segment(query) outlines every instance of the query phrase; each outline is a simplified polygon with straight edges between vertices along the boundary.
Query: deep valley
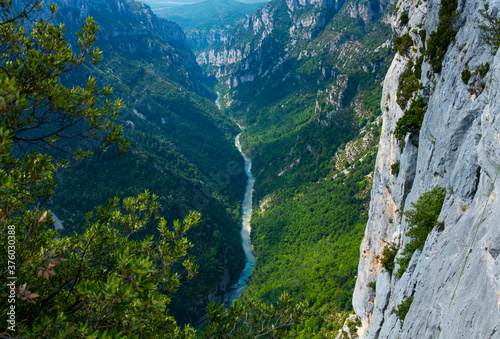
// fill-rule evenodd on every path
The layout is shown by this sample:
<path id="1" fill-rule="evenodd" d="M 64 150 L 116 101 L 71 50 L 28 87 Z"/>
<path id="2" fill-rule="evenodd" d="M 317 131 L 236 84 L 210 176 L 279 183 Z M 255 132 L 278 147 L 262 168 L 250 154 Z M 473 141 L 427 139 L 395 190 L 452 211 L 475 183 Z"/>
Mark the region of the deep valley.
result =
<path id="1" fill-rule="evenodd" d="M 36 0 L 0 0 L 0 163 L 0 254 L 8 259 L 0 266 L 2 309 L 7 316 L 1 335 L 40 338 L 500 338 L 500 238 L 499 219 L 500 109 L 500 3 L 496 0 L 281 0 L 241 2 L 229 0 L 211 0 L 185 4 L 156 1 L 119 0 L 52 0 L 56 7 Z"/>

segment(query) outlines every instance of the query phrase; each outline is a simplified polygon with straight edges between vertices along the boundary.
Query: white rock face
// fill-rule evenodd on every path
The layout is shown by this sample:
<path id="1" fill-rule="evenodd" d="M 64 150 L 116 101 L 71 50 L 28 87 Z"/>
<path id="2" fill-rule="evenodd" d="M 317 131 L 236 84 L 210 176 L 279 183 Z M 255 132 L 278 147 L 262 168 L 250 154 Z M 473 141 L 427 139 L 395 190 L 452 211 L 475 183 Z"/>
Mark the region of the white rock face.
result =
<path id="1" fill-rule="evenodd" d="M 215 51 L 214 49 L 210 50 L 207 52 L 202 52 L 198 54 L 197 59 L 198 64 L 202 65 L 205 64 L 210 64 L 218 66 L 234 64 L 242 60 L 244 55 L 244 49 L 243 47 L 240 49 L 233 48 L 229 50 L 225 48 L 219 51 Z"/>
<path id="2" fill-rule="evenodd" d="M 245 71 L 249 68 L 248 63 L 261 63 L 262 44 L 265 39 L 270 36 L 276 27 L 276 22 L 280 22 L 277 11 L 280 6 L 268 4 L 242 22 L 235 33 L 226 35 L 221 41 L 225 44 L 221 47 L 216 46 L 212 49 L 197 53 L 197 61 L 199 65 L 211 65 L 219 67 L 216 77 L 228 76 L 225 66 L 236 64 L 247 58 L 247 66 L 240 69 Z M 327 11 L 332 15 L 344 5 L 345 0 L 286 0 L 287 12 L 293 22 L 289 29 L 291 43 L 285 49 L 292 49 L 296 42 L 301 39 L 310 40 L 323 29 L 327 22 Z M 313 11 L 308 15 L 294 14 L 297 10 L 302 10 L 308 6 L 313 6 L 323 9 L 323 11 Z M 229 79 L 231 86 L 245 82 L 245 78 Z M 379 9 L 372 9 L 365 6 L 371 17 L 375 17 Z M 258 74 L 252 74 L 251 78 L 266 72 L 261 70 Z M 248 36 L 239 40 L 234 37 Z"/>
<path id="3" fill-rule="evenodd" d="M 359 332 L 361 338 L 500 338 L 500 177 L 489 196 L 500 164 L 500 52 L 492 53 L 482 38 L 481 30 L 476 27 L 482 19 L 478 12 L 485 5 L 483 0 L 458 0 L 458 16 L 453 27 L 458 30 L 455 41 L 448 46 L 441 72 L 426 80 L 426 72 L 432 68 L 425 61 L 422 73 L 423 94 L 430 100 L 419 138 L 407 139 L 404 148 L 399 145 L 393 134 L 397 121 L 404 113 L 396 102 L 399 78 L 406 68 L 408 57 L 396 56 L 385 79 L 382 101 L 383 126 L 374 176 L 369 219 L 360 251 L 361 255 L 353 303 L 356 314 L 361 318 L 363 325 Z M 382 257 L 383 248 L 392 242 L 404 246 L 409 240 L 405 235 L 408 225 L 399 212 L 437 185 L 447 187 L 447 195 L 439 219 L 446 227 L 441 233 L 435 230 L 428 237 L 423 251 L 415 253 L 405 274 L 399 280 L 384 269 L 377 258 Z M 436 29 L 439 19 L 440 0 L 415 1 L 411 0 L 399 0 L 399 14 L 393 18 L 393 27 L 397 35 L 406 34 L 408 26 L 425 28 L 428 34 Z M 461 73 L 467 63 L 472 72 L 488 62 L 491 68 L 484 78 L 485 90 L 473 92 L 472 87 L 463 83 Z M 402 327 L 400 321 L 391 310 L 412 294 L 414 299 Z M 491 13 L 498 16 L 500 5 L 498 0 L 488 1 Z M 398 176 L 391 175 L 391 165 L 400 160 L 400 171 Z M 400 13 L 407 11 L 410 19 L 407 25 L 400 24 Z M 410 33 L 417 47 L 423 47 L 418 34 Z M 366 285 L 373 281 L 377 282 L 375 295 Z M 418 52 L 414 50 L 409 53 L 415 61 Z"/>

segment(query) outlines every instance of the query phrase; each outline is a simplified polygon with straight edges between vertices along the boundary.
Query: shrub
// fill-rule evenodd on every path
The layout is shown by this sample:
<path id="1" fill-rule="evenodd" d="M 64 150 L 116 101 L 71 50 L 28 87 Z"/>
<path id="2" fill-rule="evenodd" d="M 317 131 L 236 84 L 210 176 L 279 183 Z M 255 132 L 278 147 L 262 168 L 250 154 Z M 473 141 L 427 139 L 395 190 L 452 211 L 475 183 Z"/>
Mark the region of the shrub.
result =
<path id="1" fill-rule="evenodd" d="M 367 283 L 367 287 L 371 289 L 374 292 L 376 292 L 376 281 L 372 281 L 372 282 Z"/>
<path id="2" fill-rule="evenodd" d="M 486 85 L 484 78 L 488 72 L 490 68 L 490 66 L 488 62 L 477 68 L 474 72 L 470 72 L 467 64 L 462 73 L 462 81 L 467 85 L 471 77 L 475 77 L 477 75 L 476 79 L 469 85 L 468 91 L 472 94 L 480 95 L 484 89 Z"/>
<path id="3" fill-rule="evenodd" d="M 398 13 L 399 7 L 398 9 L 397 4 L 393 4 L 392 7 L 392 15 L 396 15 Z"/>
<path id="4" fill-rule="evenodd" d="M 397 176 L 398 176 L 400 168 L 400 162 L 399 160 L 397 161 L 393 164 L 391 166 L 391 171 L 392 175 Z"/>
<path id="5" fill-rule="evenodd" d="M 411 46 L 413 46 L 413 41 L 408 32 L 405 35 L 398 37 L 397 36 L 394 40 L 393 51 L 397 52 L 401 55 L 403 56 L 408 55 L 408 51 Z"/>
<path id="6" fill-rule="evenodd" d="M 400 321 L 400 326 L 402 329 L 404 322 L 405 318 L 409 310 L 414 299 L 414 297 L 410 296 L 398 305 L 394 311 L 395 315 L 397 316 Z"/>
<path id="7" fill-rule="evenodd" d="M 360 328 L 362 324 L 360 319 L 359 318 L 355 318 L 357 319 L 353 321 L 351 320 L 347 321 L 347 324 L 346 324 L 349 329 L 350 338 L 356 338 L 358 337 L 357 333 L 357 329 L 359 326 Z"/>
<path id="8" fill-rule="evenodd" d="M 403 117 L 398 120 L 394 134 L 397 140 L 402 141 L 405 137 L 407 133 L 419 133 L 427 107 L 427 104 L 421 96 L 420 96 L 412 102 L 409 109 L 404 113 Z"/>
<path id="9" fill-rule="evenodd" d="M 420 87 L 419 80 L 413 71 L 414 64 L 412 60 L 410 60 L 407 65 L 407 67 L 400 77 L 399 82 L 397 96 L 397 102 L 402 109 L 406 108 L 407 103 L 412 99 Z"/>
<path id="10" fill-rule="evenodd" d="M 399 246 L 394 245 L 396 244 L 391 244 L 390 246 L 386 246 L 383 251 L 383 256 L 381 260 L 382 265 L 386 270 L 391 271 L 393 270 L 395 266 L 394 259 L 399 249 Z"/>
<path id="11" fill-rule="evenodd" d="M 467 65 L 466 65 L 464 69 L 461 74 L 462 79 L 463 83 L 467 85 L 472 75 L 472 74 L 469 69 Z"/>
<path id="12" fill-rule="evenodd" d="M 456 16 L 457 0 L 441 0 L 441 7 L 439 11 L 439 18 L 440 20 L 436 31 L 432 32 L 429 37 L 427 51 L 426 53 L 427 59 L 432 66 L 435 73 L 440 73 L 442 66 L 442 61 L 450 43 L 455 37 L 458 31 L 453 29 L 452 26 L 454 20 Z"/>
<path id="13" fill-rule="evenodd" d="M 424 246 L 427 237 L 437 223 L 437 220 L 442 208 L 446 194 L 446 190 L 444 187 L 436 186 L 430 191 L 423 194 L 416 203 L 412 203 L 412 209 L 404 212 L 404 215 L 409 225 L 409 229 L 405 234 L 411 239 L 403 248 L 401 257 L 397 258 L 397 262 L 400 267 L 396 273 L 396 277 L 401 277 L 406 270 L 414 252 L 417 250 L 422 250 Z"/>
<path id="14" fill-rule="evenodd" d="M 422 56 L 418 57 L 415 65 L 414 72 L 416 78 L 419 79 L 421 78 L 422 70 L 422 66 L 424 58 L 424 55 L 420 55 Z M 420 85 L 419 86 L 420 88 Z"/>
<path id="15" fill-rule="evenodd" d="M 490 64 L 487 62 L 486 64 L 482 65 L 473 73 L 478 74 L 479 74 L 481 78 L 484 78 L 489 70 L 490 68 Z"/>
<path id="16" fill-rule="evenodd" d="M 409 17 L 407 12 L 403 12 L 401 15 L 400 20 L 402 24 L 407 24 L 409 21 Z"/>
<path id="17" fill-rule="evenodd" d="M 427 34 L 426 29 L 420 29 L 418 33 L 421 39 L 424 49 L 425 49 L 425 42 Z"/>
<path id="18" fill-rule="evenodd" d="M 492 53 L 496 55 L 496 52 L 500 46 L 500 18 L 499 18 L 488 13 L 489 8 L 489 4 L 485 4 L 483 10 L 479 10 L 480 15 L 483 17 L 485 24 L 477 26 L 482 30 L 482 35 L 484 40 L 490 47 Z"/>

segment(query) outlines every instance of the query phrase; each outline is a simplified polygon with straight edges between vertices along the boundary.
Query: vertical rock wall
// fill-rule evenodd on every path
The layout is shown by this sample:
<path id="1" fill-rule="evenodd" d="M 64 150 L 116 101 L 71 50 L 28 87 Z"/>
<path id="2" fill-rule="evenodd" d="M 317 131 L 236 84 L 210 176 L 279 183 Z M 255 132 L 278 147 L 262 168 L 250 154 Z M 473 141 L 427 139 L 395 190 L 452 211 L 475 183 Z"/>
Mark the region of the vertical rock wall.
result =
<path id="1" fill-rule="evenodd" d="M 385 79 L 382 101 L 383 126 L 374 176 L 369 219 L 360 251 L 361 255 L 353 305 L 363 324 L 359 332 L 361 338 L 500 338 L 500 177 L 489 196 L 500 162 L 500 51 L 493 52 L 485 42 L 478 24 L 484 22 L 478 11 L 489 2 L 490 12 L 498 18 L 500 9 L 500 1 L 459 0 L 454 27 L 459 32 L 448 47 L 441 72 L 436 74 L 427 62 L 423 62 L 420 93 L 429 101 L 427 110 L 419 136 L 406 137 L 404 146 L 396 140 L 393 133 L 403 112 L 396 102 L 400 76 L 405 70 L 410 56 L 415 60 L 423 44 L 417 30 L 425 28 L 428 36 L 438 25 L 441 0 L 401 0 L 397 2 L 398 13 L 391 18 L 395 35 L 400 36 L 409 32 L 415 45 L 406 56 L 396 55 Z M 408 226 L 401 213 L 421 196 L 437 185 L 448 188 L 446 198 L 438 220 L 444 223 L 445 231 L 432 230 L 422 251 L 415 252 L 406 273 L 399 279 L 381 266 L 380 259 L 385 246 L 394 243 L 403 247 L 409 240 L 405 235 Z M 409 296 L 415 297 L 403 325 L 393 312 L 394 308 Z M 475 75 L 464 85 L 461 74 L 466 66 L 473 72 L 488 62 L 491 67 L 484 78 Z M 391 174 L 391 165 L 400 162 L 400 170 L 398 176 Z M 408 12 L 409 22 L 405 25 L 401 21 L 402 12 Z M 367 284 L 376 280 L 376 291 L 369 288 Z M 464 265 L 471 243 L 469 259 Z"/>

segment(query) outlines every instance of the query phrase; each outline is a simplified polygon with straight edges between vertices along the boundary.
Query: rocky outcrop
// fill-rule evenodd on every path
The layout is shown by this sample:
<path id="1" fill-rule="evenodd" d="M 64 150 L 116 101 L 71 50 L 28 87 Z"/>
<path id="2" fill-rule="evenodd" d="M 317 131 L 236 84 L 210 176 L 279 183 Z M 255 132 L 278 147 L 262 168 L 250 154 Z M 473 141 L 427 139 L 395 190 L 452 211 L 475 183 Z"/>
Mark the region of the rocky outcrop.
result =
<path id="1" fill-rule="evenodd" d="M 209 64 L 217 66 L 228 65 L 236 63 L 242 60 L 245 53 L 245 47 L 241 48 L 234 48 L 228 49 L 224 48 L 221 50 L 216 52 L 216 51 L 212 49 L 207 52 L 201 52 L 197 57 L 197 61 L 200 65 Z"/>
<path id="2" fill-rule="evenodd" d="M 276 8 L 271 6 L 263 6 L 259 11 L 242 22 L 230 33 L 227 33 L 225 39 L 221 39 L 221 43 L 219 45 L 201 52 L 197 56 L 197 62 L 201 65 L 211 65 L 220 68 L 216 75 L 219 77 L 226 75 L 227 73 L 219 71 L 221 66 L 226 66 L 235 64 L 247 57 L 252 53 L 261 48 L 263 40 L 273 31 Z M 242 39 L 238 37 L 241 36 L 252 36 L 252 39 Z"/>
<path id="3" fill-rule="evenodd" d="M 374 19 L 378 16 L 382 14 L 382 8 L 378 2 L 356 2 L 349 4 L 347 10 L 352 18 L 360 18 L 366 22 L 370 21 Z"/>
<path id="4" fill-rule="evenodd" d="M 81 26 L 87 17 L 91 16 L 97 21 L 100 28 L 99 34 L 101 39 L 107 39 L 119 36 L 124 36 L 128 37 L 135 36 L 155 35 L 165 42 L 173 42 L 186 48 L 188 47 L 185 35 L 180 27 L 176 23 L 155 16 L 150 7 L 141 2 L 133 0 L 124 0 L 120 1 L 112 0 L 77 0 L 73 1 L 65 0 L 54 0 L 50 3 L 55 3 L 59 10 L 56 16 L 58 21 Z M 14 1 L 15 8 L 19 10 L 25 5 L 23 1 Z M 45 13 L 49 13 L 48 6 L 44 6 L 41 10 Z M 116 25 L 118 15 L 120 26 Z"/>
<path id="5" fill-rule="evenodd" d="M 213 29 L 192 29 L 186 32 L 187 41 L 191 48 L 195 51 L 202 51 L 207 50 L 211 47 L 221 42 L 223 43 L 227 41 L 228 37 L 226 28 L 222 29 L 220 28 L 216 29 L 212 28 Z"/>
<path id="6" fill-rule="evenodd" d="M 317 55 L 316 49 L 322 51 L 323 45 L 331 50 L 345 49 L 347 56 L 343 59 L 349 59 L 350 55 L 358 53 L 356 43 L 348 44 L 349 36 L 340 34 L 326 37 L 319 43 L 303 48 L 310 44 L 324 32 L 327 25 L 337 13 L 369 22 L 377 20 L 382 16 L 387 5 L 386 1 L 369 2 L 354 0 L 282 0 L 269 3 L 235 27 L 230 33 L 226 34 L 220 43 L 216 44 L 197 54 L 197 62 L 208 71 L 232 88 L 262 76 L 268 76 L 281 66 L 288 58 L 311 58 Z"/>
<path id="7" fill-rule="evenodd" d="M 290 10 L 292 12 L 309 5 L 314 5 L 321 8 L 328 9 L 334 9 L 338 11 L 341 7 L 343 4 L 345 0 L 286 0 L 287 5 Z"/>
<path id="8" fill-rule="evenodd" d="M 500 338 L 500 198 L 500 180 L 495 181 L 500 162 L 500 52 L 493 53 L 484 40 L 477 23 L 483 20 L 478 12 L 485 4 L 479 0 L 459 0 L 454 27 L 459 32 L 448 47 L 441 72 L 436 75 L 427 61 L 423 62 L 420 93 L 428 100 L 428 108 L 418 137 L 406 137 L 404 144 L 394 138 L 395 126 L 404 113 L 396 102 L 399 80 L 411 56 L 415 60 L 424 44 L 417 33 L 409 31 L 415 46 L 405 58 L 399 54 L 395 57 L 385 80 L 381 106 L 383 111 L 383 126 L 374 176 L 368 223 L 360 251 L 361 255 L 353 301 L 353 306 L 363 325 L 359 332 L 361 338 Z M 408 241 L 406 234 L 408 225 L 401 212 L 410 208 L 417 199 L 436 185 L 448 188 L 444 205 L 438 220 L 444 224 L 444 231 L 432 230 L 422 251 L 416 251 L 405 274 L 399 279 L 382 267 L 380 261 L 384 247 L 394 243 L 403 247 Z M 424 28 L 428 33 L 437 30 L 441 0 L 416 1 L 402 0 L 398 2 L 398 13 L 391 18 L 396 35 L 403 35 L 411 28 Z M 393 311 L 401 302 L 411 296 L 415 297 L 402 325 Z M 484 77 L 463 81 L 461 74 L 466 67 L 473 71 L 489 63 L 489 70 Z M 498 1 L 489 1 L 491 14 L 498 16 L 500 5 Z M 398 161 L 400 165 L 399 175 L 391 174 L 391 165 Z M 401 18 L 404 12 L 408 14 L 409 21 L 406 25 Z M 375 292 L 366 285 L 376 281 Z"/>

